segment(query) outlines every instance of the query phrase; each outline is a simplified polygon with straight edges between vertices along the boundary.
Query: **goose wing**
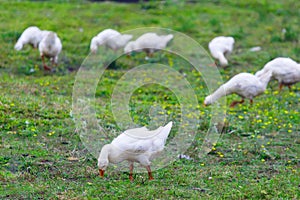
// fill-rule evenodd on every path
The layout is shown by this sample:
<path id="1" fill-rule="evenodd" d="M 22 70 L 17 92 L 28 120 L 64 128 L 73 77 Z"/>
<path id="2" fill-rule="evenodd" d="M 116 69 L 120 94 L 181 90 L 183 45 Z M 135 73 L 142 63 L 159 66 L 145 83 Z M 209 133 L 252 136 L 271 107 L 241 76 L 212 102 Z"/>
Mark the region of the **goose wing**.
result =
<path id="1" fill-rule="evenodd" d="M 159 127 L 158 129 L 150 131 L 146 127 L 131 129 L 126 131 L 120 135 L 112 141 L 112 144 L 117 147 L 122 151 L 127 151 L 133 153 L 137 153 L 154 152 L 163 149 L 165 142 L 170 131 L 172 126 L 172 125 L 171 121 L 167 126 L 163 127 Z"/>

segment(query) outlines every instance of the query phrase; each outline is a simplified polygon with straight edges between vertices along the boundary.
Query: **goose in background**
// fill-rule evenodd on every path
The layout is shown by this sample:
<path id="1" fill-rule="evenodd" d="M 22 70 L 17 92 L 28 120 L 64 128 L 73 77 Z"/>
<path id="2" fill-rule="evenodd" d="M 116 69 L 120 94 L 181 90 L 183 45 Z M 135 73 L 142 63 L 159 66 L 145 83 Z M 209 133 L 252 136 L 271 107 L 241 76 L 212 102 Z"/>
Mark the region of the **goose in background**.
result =
<path id="1" fill-rule="evenodd" d="M 291 85 L 296 84 L 294 83 L 300 82 L 300 64 L 296 62 L 290 58 L 280 57 L 278 57 L 266 63 L 262 70 L 258 71 L 255 75 L 258 77 L 260 77 L 267 73 L 271 72 L 272 74 L 272 79 L 276 79 L 278 81 L 279 85 L 279 91 L 281 91 L 283 87 L 283 86 L 287 86 L 290 90 L 291 89 Z"/>
<path id="2" fill-rule="evenodd" d="M 97 35 L 91 39 L 90 47 L 90 51 L 93 53 L 96 53 L 98 49 L 99 46 L 104 45 L 108 48 L 112 49 L 112 50 L 116 51 L 121 48 L 122 48 L 132 39 L 132 35 L 126 34 L 122 34 L 115 30 L 111 29 L 105 29 Z"/>
<path id="3" fill-rule="evenodd" d="M 213 38 L 209 43 L 208 45 L 210 52 L 213 57 L 214 58 L 218 60 L 221 66 L 221 67 L 225 67 L 228 65 L 228 61 L 226 57 L 233 51 L 235 41 L 233 37 L 218 36 L 218 37 Z"/>
<path id="4" fill-rule="evenodd" d="M 38 45 L 43 38 L 44 37 L 46 36 L 49 31 L 44 30 L 40 30 L 38 27 L 34 26 L 29 26 L 31 27 L 26 28 L 21 35 L 18 40 L 14 47 L 17 51 L 21 50 L 22 49 L 24 45 L 29 44 L 36 48 L 38 47 Z"/>
<path id="5" fill-rule="evenodd" d="M 160 50 L 166 48 L 167 44 L 172 40 L 174 36 L 172 34 L 164 35 L 158 35 L 155 33 L 146 33 L 142 35 L 134 41 L 129 42 L 125 47 L 124 49 L 124 53 L 128 54 L 133 51 L 139 52 L 143 51 L 146 52 L 146 53 L 148 57 L 152 57 L 153 53 L 158 50 Z"/>
<path id="6" fill-rule="evenodd" d="M 235 101 L 231 103 L 230 107 L 234 107 L 236 104 L 243 103 L 245 98 L 251 99 L 250 100 L 251 105 L 253 102 L 253 98 L 263 93 L 266 89 L 267 85 L 270 80 L 272 74 L 270 72 L 258 77 L 249 73 L 241 73 L 236 75 L 229 80 L 229 81 L 222 85 L 214 92 L 210 95 L 205 98 L 204 103 L 205 105 L 209 105 L 213 103 L 223 96 L 229 95 L 234 93 L 242 97 L 242 101 Z"/>
<path id="7" fill-rule="evenodd" d="M 45 37 L 43 38 L 39 44 L 39 50 L 40 54 L 43 64 L 44 69 L 47 70 L 51 70 L 51 68 L 46 65 L 44 56 L 45 57 L 48 57 L 52 63 L 52 66 L 57 64 L 58 58 L 58 56 L 62 49 L 62 45 L 61 41 L 55 32 L 49 31 Z"/>
<path id="8" fill-rule="evenodd" d="M 109 163 L 117 163 L 121 162 L 125 160 L 129 161 L 129 167 L 130 171 L 129 178 L 132 182 L 133 178 L 133 163 L 138 162 L 147 169 L 149 178 L 151 181 L 153 178 L 152 173 L 150 168 L 151 160 L 156 156 L 163 150 L 168 136 L 172 127 L 172 122 L 169 122 L 166 126 L 162 127 L 162 126 L 155 130 L 149 130 L 145 127 L 140 128 L 136 128 L 127 130 L 114 139 L 110 144 L 107 144 L 102 147 L 98 160 L 98 165 L 100 176 L 103 177 L 106 169 Z"/>

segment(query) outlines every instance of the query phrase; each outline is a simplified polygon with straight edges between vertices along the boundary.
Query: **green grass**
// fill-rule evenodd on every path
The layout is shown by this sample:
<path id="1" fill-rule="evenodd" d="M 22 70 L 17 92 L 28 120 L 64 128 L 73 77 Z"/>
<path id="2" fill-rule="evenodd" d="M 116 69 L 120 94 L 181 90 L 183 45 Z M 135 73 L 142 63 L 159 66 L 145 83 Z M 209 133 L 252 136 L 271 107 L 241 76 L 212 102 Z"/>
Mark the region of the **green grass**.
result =
<path id="1" fill-rule="evenodd" d="M 0 199 L 7 199 L 151 199 L 182 199 L 186 198 L 199 199 L 300 199 L 300 117 L 299 112 L 300 84 L 293 85 L 291 92 L 286 88 L 279 94 L 276 81 L 270 82 L 266 93 L 256 98 L 252 107 L 248 104 L 240 105 L 233 109 L 227 107 L 226 122 L 220 139 L 208 155 L 199 159 L 200 148 L 208 128 L 211 116 L 211 108 L 202 106 L 203 99 L 209 93 L 200 74 L 184 60 L 165 52 L 157 53 L 150 62 L 173 64 L 175 69 L 185 71 L 186 77 L 197 96 L 200 113 L 196 139 L 186 153 L 195 160 L 178 160 L 163 168 L 154 172 L 155 181 L 148 181 L 146 172 L 134 174 L 135 181 L 131 183 L 128 179 L 128 173 L 114 171 L 112 167 L 108 169 L 104 179 L 98 178 L 97 161 L 88 151 L 81 141 L 73 119 L 70 115 L 72 107 L 72 94 L 77 70 L 88 54 L 90 39 L 100 31 L 106 28 L 112 28 L 122 31 L 143 27 L 164 27 L 185 33 L 194 39 L 206 49 L 209 40 L 218 35 L 233 35 L 236 39 L 235 49 L 230 58 L 230 67 L 220 70 L 224 81 L 236 74 L 244 71 L 254 73 L 271 59 L 280 56 L 288 56 L 299 62 L 299 1 L 227 1 L 204 1 L 200 3 L 186 3 L 182 1 L 172 1 L 131 4 L 78 2 L 70 4 L 62 1 L 48 2 L 2 2 L 0 9 L 0 142 Z M 141 125 L 149 125 L 149 108 L 154 105 L 158 105 L 166 110 L 169 119 L 175 121 L 173 135 L 178 129 L 179 120 L 181 116 L 179 102 L 171 91 L 157 85 L 148 85 L 135 90 L 130 100 L 131 115 L 135 122 Z M 18 53 L 13 47 L 23 30 L 29 25 L 34 25 L 57 32 L 63 43 L 63 50 L 60 55 L 59 64 L 55 73 L 47 73 L 43 71 L 38 51 L 28 46 Z M 120 131 L 111 112 L 110 100 L 114 87 L 119 79 L 129 69 L 145 62 L 143 52 L 131 58 L 120 57 L 115 64 L 113 69 L 107 69 L 98 85 L 96 93 L 96 115 L 105 129 L 113 133 Z M 252 53 L 247 50 L 254 46 L 262 46 L 262 51 Z M 228 103 L 238 98 L 235 94 L 227 98 Z M 35 69 L 35 73 L 30 73 L 31 68 Z M 281 32 L 285 27 L 286 33 Z"/>

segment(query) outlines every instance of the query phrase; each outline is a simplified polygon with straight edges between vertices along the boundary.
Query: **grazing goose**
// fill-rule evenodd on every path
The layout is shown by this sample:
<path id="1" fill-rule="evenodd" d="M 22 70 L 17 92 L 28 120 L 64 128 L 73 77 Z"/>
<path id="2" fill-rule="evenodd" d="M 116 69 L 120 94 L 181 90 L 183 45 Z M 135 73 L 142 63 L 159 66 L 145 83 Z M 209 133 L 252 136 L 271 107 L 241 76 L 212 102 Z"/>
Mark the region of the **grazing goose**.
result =
<path id="1" fill-rule="evenodd" d="M 150 181 L 153 179 L 152 173 L 150 167 L 151 161 L 157 154 L 163 150 L 166 141 L 172 127 L 172 122 L 169 122 L 166 126 L 162 127 L 162 126 L 155 130 L 149 130 L 145 127 L 140 128 L 136 128 L 127 130 L 117 137 L 109 144 L 103 146 L 98 159 L 98 165 L 100 176 L 103 177 L 106 169 L 109 163 L 117 163 L 121 162 L 125 160 L 129 161 L 129 167 L 130 171 L 129 178 L 132 182 L 133 178 L 132 176 L 133 170 L 133 163 L 138 162 L 147 169 Z"/>
<path id="2" fill-rule="evenodd" d="M 38 47 L 38 45 L 42 39 L 49 31 L 43 31 L 38 28 L 39 27 L 33 26 L 29 26 L 31 27 L 26 28 L 21 35 L 14 47 L 17 51 L 18 51 L 22 49 L 24 45 L 29 44 L 36 48 Z"/>
<path id="3" fill-rule="evenodd" d="M 158 35 L 155 33 L 146 33 L 142 35 L 136 40 L 130 42 L 125 46 L 124 51 L 127 55 L 128 54 L 132 51 L 138 51 L 136 52 L 144 51 L 146 52 L 148 57 L 150 57 L 153 55 L 154 51 L 159 50 L 166 48 L 167 44 L 172 40 L 174 36 L 172 34 L 164 35 Z"/>
<path id="4" fill-rule="evenodd" d="M 92 38 L 90 45 L 90 49 L 92 53 L 96 53 L 98 49 L 99 46 L 104 45 L 109 48 L 110 48 L 115 51 L 116 51 L 119 49 L 124 47 L 132 37 L 132 35 L 124 34 L 122 34 L 115 30 L 111 29 L 105 29 L 105 30 L 101 32 L 96 36 Z"/>
<path id="5" fill-rule="evenodd" d="M 49 57 L 52 62 L 52 66 L 55 64 L 57 64 L 58 58 L 58 56 L 62 49 L 62 45 L 60 40 L 56 33 L 49 31 L 45 37 L 43 38 L 39 44 L 39 49 L 43 64 L 45 70 L 51 70 L 51 68 L 47 66 L 45 62 L 44 57 Z"/>
<path id="6" fill-rule="evenodd" d="M 226 58 L 232 51 L 234 46 L 234 42 L 235 42 L 233 37 L 217 36 L 219 37 L 216 37 L 210 41 L 208 46 L 211 54 L 215 59 L 219 60 L 219 62 L 222 67 L 226 67 L 228 65 L 228 61 Z"/>
<path id="7" fill-rule="evenodd" d="M 230 80 L 221 86 L 213 93 L 205 98 L 204 103 L 205 105 L 209 105 L 213 103 L 223 96 L 229 95 L 234 93 L 242 97 L 242 101 L 235 101 L 231 103 L 230 107 L 234 107 L 236 104 L 245 102 L 244 101 L 244 97 L 245 98 L 251 99 L 250 100 L 251 105 L 253 102 L 253 98 L 261 94 L 265 91 L 272 74 L 271 73 L 267 73 L 260 77 L 258 77 L 252 74 L 248 73 L 240 73 L 231 78 Z"/>
<path id="8" fill-rule="evenodd" d="M 290 90 L 291 88 L 290 86 L 298 82 L 300 82 L 300 64 L 299 64 L 290 58 L 279 57 L 270 61 L 264 66 L 262 70 L 258 71 L 255 75 L 259 77 L 270 71 L 272 72 L 272 78 L 278 80 L 279 84 L 279 90 L 281 91 L 283 86 L 288 86 Z"/>

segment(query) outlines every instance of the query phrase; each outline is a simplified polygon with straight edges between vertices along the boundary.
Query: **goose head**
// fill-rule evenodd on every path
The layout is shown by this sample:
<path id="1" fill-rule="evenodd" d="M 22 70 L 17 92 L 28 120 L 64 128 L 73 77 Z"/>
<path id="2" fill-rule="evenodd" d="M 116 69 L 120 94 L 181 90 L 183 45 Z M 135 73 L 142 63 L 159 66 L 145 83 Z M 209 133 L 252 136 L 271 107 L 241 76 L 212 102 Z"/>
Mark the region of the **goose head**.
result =
<path id="1" fill-rule="evenodd" d="M 135 42 L 133 41 L 129 41 L 131 42 L 128 42 L 124 49 L 124 53 L 128 55 L 128 57 L 133 50 L 134 50 L 135 46 Z"/>
<path id="2" fill-rule="evenodd" d="M 99 175 L 102 177 L 104 176 L 104 173 L 109 163 L 108 159 L 104 159 L 102 160 L 98 160 Z"/>
<path id="3" fill-rule="evenodd" d="M 90 50 L 92 53 L 96 53 L 98 49 L 98 40 L 97 42 L 98 38 L 96 36 L 92 38 L 90 46 Z"/>
<path id="4" fill-rule="evenodd" d="M 22 44 L 18 42 L 19 43 L 16 43 L 15 47 L 14 45 L 15 50 L 19 51 L 20 50 L 23 48 L 23 44 Z"/>
<path id="5" fill-rule="evenodd" d="M 220 61 L 221 68 L 222 67 L 224 67 L 228 66 L 228 62 L 226 58 L 225 57 L 221 57 L 219 61 Z"/>
<path id="6" fill-rule="evenodd" d="M 108 159 L 110 152 L 111 148 L 111 144 L 107 144 L 103 146 L 100 153 L 98 160 L 99 175 L 102 177 L 104 176 L 104 173 L 109 163 L 109 159 Z"/>
<path id="7" fill-rule="evenodd" d="M 212 104 L 213 103 L 212 96 L 210 95 L 206 97 L 204 101 L 204 105 L 207 106 Z"/>
<path id="8" fill-rule="evenodd" d="M 218 52 L 217 55 L 217 59 L 219 60 L 221 67 L 225 67 L 228 66 L 228 61 L 225 56 L 224 54 L 226 54 L 226 51 L 225 53 L 221 52 Z"/>

